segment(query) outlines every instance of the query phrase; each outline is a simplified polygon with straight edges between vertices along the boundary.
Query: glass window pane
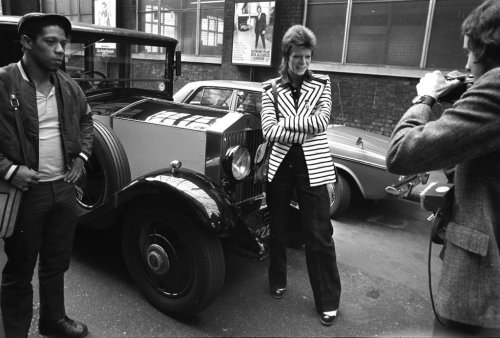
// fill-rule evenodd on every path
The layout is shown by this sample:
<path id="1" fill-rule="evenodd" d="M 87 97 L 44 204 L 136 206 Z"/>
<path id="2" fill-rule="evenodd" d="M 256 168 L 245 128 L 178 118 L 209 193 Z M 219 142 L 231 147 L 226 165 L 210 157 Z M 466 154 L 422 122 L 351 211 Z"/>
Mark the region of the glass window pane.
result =
<path id="1" fill-rule="evenodd" d="M 246 113 L 250 113 L 255 115 L 259 115 L 262 108 L 261 103 L 262 94 L 259 92 L 254 92 L 240 91 L 238 94 L 238 98 L 237 109 L 242 109 Z"/>
<path id="2" fill-rule="evenodd" d="M 197 7 L 197 0 L 161 0 L 161 4 L 162 8 L 166 8 L 170 10 L 175 10 L 192 9 L 196 9 Z"/>
<path id="3" fill-rule="evenodd" d="M 463 41 L 461 38 L 461 25 L 463 21 L 472 10 L 480 4 L 483 0 L 437 0 L 432 24 L 431 37 L 430 41 L 426 67 L 431 68 L 465 69 L 466 60 L 462 51 Z"/>
<path id="4" fill-rule="evenodd" d="M 233 90 L 231 89 L 207 88 L 203 89 L 203 94 L 200 101 L 200 105 L 205 106 L 222 109 L 228 110 Z"/>
<path id="5" fill-rule="evenodd" d="M 373 64 L 418 67 L 420 63 L 429 2 L 428 0 L 407 1 L 409 2 L 378 3 L 354 2 L 353 4 L 347 58 L 347 63 Z"/>
<path id="6" fill-rule="evenodd" d="M 158 0 L 139 0 L 139 11 L 145 11 L 147 6 L 148 7 L 151 8 L 151 6 L 158 6 L 159 2 Z"/>
<path id="7" fill-rule="evenodd" d="M 196 15 L 196 10 L 189 10 L 179 13 L 178 12 L 180 30 L 178 33 L 177 38 L 179 41 L 179 49 L 183 51 L 181 53 L 189 55 L 189 54 L 194 55 L 196 50 L 196 24 L 197 20 Z"/>
<path id="8" fill-rule="evenodd" d="M 200 29 L 200 42 L 199 51 L 200 55 L 218 56 L 222 55 L 222 44 L 219 38 L 220 32 L 224 24 L 224 11 L 223 2 L 219 3 L 202 4 L 201 8 Z"/>
<path id="9" fill-rule="evenodd" d="M 312 60 L 332 62 L 341 62 L 344 38 L 347 6 L 347 1 L 337 1 L 335 2 L 323 0 L 309 1 L 307 12 L 306 24 L 315 34 L 317 38 L 317 46 Z M 319 2 L 328 2 L 323 4 Z"/>

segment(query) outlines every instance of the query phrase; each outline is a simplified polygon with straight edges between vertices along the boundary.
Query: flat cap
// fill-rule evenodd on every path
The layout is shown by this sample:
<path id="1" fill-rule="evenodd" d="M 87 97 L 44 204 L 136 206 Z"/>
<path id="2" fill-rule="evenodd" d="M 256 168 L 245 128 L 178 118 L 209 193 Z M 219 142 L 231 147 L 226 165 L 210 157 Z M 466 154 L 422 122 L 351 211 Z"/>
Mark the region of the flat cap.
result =
<path id="1" fill-rule="evenodd" d="M 19 36 L 22 36 L 30 25 L 37 24 L 45 24 L 49 25 L 52 24 L 56 24 L 63 28 L 67 36 L 71 31 L 72 27 L 69 19 L 62 15 L 53 13 L 46 13 L 32 12 L 26 14 L 19 20 L 18 25 L 18 32 Z"/>

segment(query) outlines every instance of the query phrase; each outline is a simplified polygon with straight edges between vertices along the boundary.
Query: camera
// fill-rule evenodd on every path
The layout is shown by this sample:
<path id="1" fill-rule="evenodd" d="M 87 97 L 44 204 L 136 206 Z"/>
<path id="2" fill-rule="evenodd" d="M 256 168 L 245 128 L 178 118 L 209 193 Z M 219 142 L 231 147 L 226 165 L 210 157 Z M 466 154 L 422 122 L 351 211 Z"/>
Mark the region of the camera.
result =
<path id="1" fill-rule="evenodd" d="M 473 74 L 461 72 L 457 70 L 455 70 L 445 75 L 446 80 L 450 81 L 459 79 L 460 83 L 446 94 L 439 97 L 439 102 L 444 103 L 453 103 L 459 99 L 462 95 L 472 84 L 474 79 L 472 75 Z"/>

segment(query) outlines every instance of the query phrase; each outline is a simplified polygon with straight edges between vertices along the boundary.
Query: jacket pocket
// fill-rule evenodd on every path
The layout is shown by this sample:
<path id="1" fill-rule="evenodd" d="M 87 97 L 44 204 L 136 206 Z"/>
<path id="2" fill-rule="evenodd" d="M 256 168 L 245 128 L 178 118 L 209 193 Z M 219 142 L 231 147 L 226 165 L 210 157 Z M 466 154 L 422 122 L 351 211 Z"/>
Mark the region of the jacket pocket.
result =
<path id="1" fill-rule="evenodd" d="M 489 236 L 486 234 L 475 229 L 474 229 L 452 222 L 451 221 L 447 228 L 446 233 L 446 239 L 450 242 L 459 247 L 467 251 L 484 257 L 487 254 L 489 242 Z"/>

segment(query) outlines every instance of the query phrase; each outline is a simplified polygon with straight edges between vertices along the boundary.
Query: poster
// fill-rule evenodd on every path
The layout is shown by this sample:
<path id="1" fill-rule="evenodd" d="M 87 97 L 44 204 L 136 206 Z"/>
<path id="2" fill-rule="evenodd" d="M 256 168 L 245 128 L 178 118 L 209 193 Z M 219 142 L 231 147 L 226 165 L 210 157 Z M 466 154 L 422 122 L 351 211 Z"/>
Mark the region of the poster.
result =
<path id="1" fill-rule="evenodd" d="M 116 0 L 94 0 L 94 23 L 98 25 L 103 26 L 116 27 Z M 95 47 L 96 49 L 96 56 L 111 57 L 116 56 L 116 43 L 96 43 Z"/>
<path id="2" fill-rule="evenodd" d="M 275 1 L 243 1 L 237 0 L 235 4 L 234 27 L 232 53 L 232 64 L 250 65 L 271 66 L 271 61 L 273 38 L 275 10 Z"/>

